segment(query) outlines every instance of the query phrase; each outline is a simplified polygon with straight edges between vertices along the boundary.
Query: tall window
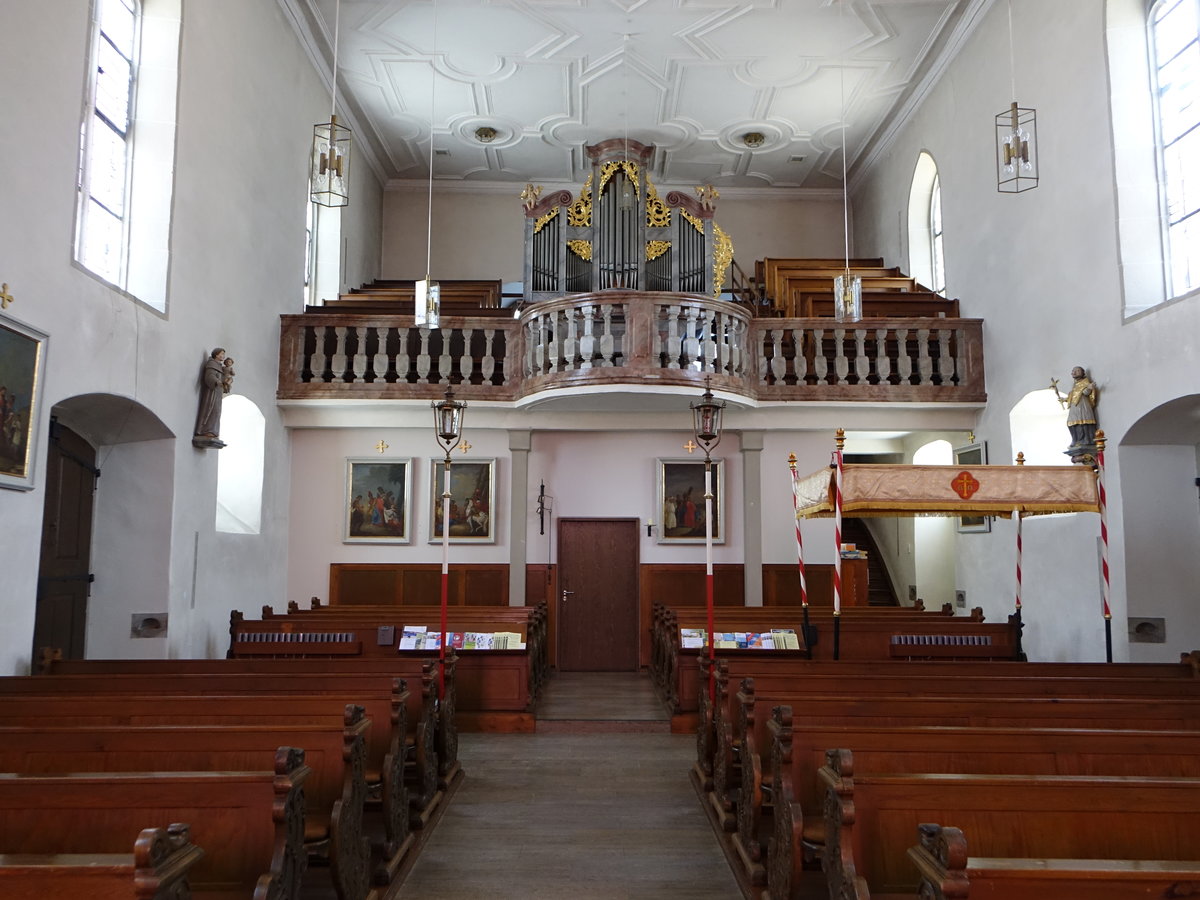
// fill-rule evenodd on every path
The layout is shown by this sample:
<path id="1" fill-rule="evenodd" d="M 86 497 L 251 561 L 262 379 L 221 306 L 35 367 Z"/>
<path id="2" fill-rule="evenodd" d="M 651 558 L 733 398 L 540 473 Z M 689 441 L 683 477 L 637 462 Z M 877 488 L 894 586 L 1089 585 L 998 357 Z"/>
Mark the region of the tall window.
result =
<path id="1" fill-rule="evenodd" d="M 944 294 L 945 290 L 945 278 L 943 249 L 942 216 L 940 188 L 940 178 L 935 172 L 931 195 L 929 211 L 929 218 L 931 238 L 931 257 L 932 277 L 930 286 L 933 291 Z"/>
<path id="2" fill-rule="evenodd" d="M 1170 295 L 1178 296 L 1200 287 L 1200 0 L 1159 0 L 1152 8 L 1150 20 L 1156 90 L 1157 114 L 1164 187 Z"/>
<path id="3" fill-rule="evenodd" d="M 79 206 L 77 221 L 76 256 L 80 263 L 109 282 L 123 287 L 126 279 L 128 220 L 127 214 L 132 150 L 131 129 L 136 73 L 139 11 L 136 0 L 96 0 L 91 51 L 91 80 L 89 86 L 89 113 L 82 125 L 78 180 Z"/>

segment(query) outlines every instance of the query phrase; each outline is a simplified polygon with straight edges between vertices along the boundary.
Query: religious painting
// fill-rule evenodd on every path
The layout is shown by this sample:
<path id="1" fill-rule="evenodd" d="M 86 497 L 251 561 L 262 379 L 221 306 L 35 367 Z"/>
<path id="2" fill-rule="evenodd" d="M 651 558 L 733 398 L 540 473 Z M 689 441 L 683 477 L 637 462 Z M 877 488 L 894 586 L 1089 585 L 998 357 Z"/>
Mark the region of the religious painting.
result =
<path id="1" fill-rule="evenodd" d="M 986 442 L 979 442 L 954 449 L 955 465 L 965 468 L 987 465 L 987 453 Z M 958 533 L 985 533 L 991 531 L 991 518 L 987 516 L 971 516 L 967 517 L 959 517 L 957 529 Z"/>
<path id="2" fill-rule="evenodd" d="M 43 333 L 0 313 L 0 487 L 28 491 L 34 488 L 33 467 L 36 456 L 35 442 L 38 432 L 38 418 L 47 336 Z"/>
<path id="3" fill-rule="evenodd" d="M 450 468 L 449 499 L 449 543 L 494 543 L 496 539 L 495 520 L 495 459 L 464 458 L 452 460 Z M 430 459 L 430 542 L 442 542 L 443 536 L 445 477 L 445 459 Z"/>
<path id="4" fill-rule="evenodd" d="M 705 467 L 704 460 L 688 459 L 663 459 L 658 459 L 657 496 L 659 514 L 658 543 L 704 543 L 706 539 Z M 711 473 L 712 499 L 712 534 L 714 543 L 724 543 L 725 534 L 724 519 L 724 467 L 721 459 L 713 459 Z"/>
<path id="5" fill-rule="evenodd" d="M 348 458 L 347 466 L 346 514 L 343 543 L 411 543 L 411 497 L 412 459 L 374 458 Z"/>

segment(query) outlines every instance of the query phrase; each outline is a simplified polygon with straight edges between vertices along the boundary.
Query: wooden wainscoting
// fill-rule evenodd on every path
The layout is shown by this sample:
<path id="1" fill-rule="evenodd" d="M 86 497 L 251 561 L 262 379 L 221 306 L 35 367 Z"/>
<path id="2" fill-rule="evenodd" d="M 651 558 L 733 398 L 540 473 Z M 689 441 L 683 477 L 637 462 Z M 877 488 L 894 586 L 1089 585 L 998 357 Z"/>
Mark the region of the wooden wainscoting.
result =
<path id="1" fill-rule="evenodd" d="M 329 603 L 335 605 L 427 605 L 440 603 L 441 564 L 382 564 L 330 563 Z M 449 567 L 448 590 L 448 604 L 454 606 L 507 606 L 509 602 L 508 564 L 465 564 L 457 563 Z"/>

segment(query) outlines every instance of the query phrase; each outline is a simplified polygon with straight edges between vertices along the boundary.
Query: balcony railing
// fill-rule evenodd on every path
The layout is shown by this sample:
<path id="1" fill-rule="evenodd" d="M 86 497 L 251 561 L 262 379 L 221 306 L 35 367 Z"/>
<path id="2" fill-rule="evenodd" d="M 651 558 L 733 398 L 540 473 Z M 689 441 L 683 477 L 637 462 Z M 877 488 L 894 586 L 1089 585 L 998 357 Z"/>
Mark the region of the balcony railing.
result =
<path id="1" fill-rule="evenodd" d="M 412 317 L 312 313 L 282 316 L 278 399 L 436 399 L 450 382 L 459 398 L 516 402 L 547 392 L 601 385 L 650 385 L 691 387 L 711 375 L 713 388 L 743 395 L 751 401 L 835 400 L 983 403 L 985 395 L 981 320 L 944 318 L 874 318 L 843 324 L 827 318 L 787 319 L 752 318 L 744 308 L 727 302 L 687 294 L 610 291 L 575 295 L 529 307 L 516 318 L 442 318 L 439 330 L 415 325 Z"/>

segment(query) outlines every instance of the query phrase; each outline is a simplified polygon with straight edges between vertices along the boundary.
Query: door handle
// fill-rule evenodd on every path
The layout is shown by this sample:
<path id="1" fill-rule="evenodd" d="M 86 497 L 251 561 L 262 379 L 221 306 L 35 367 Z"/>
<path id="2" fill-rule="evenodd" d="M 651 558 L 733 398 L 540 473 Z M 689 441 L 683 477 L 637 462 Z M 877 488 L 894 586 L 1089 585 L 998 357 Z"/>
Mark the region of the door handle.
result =
<path id="1" fill-rule="evenodd" d="M 572 595 L 576 592 L 564 590 L 562 592 L 562 601 L 565 603 L 567 600 L 568 595 Z"/>

